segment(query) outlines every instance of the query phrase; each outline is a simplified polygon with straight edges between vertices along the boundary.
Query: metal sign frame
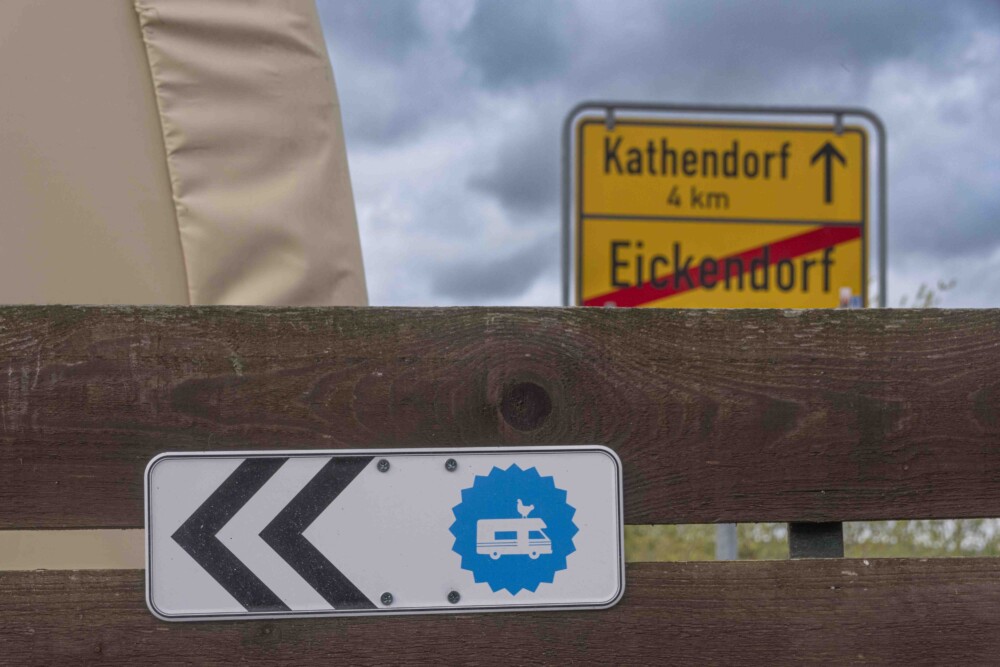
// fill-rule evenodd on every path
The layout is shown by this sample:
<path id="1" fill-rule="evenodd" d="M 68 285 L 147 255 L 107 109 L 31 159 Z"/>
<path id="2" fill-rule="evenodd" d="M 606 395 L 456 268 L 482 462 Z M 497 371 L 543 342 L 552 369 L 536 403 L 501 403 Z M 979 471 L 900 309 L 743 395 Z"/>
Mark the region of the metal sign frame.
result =
<path id="1" fill-rule="evenodd" d="M 562 183 L 562 306 L 570 306 L 573 287 L 573 250 L 574 236 L 573 217 L 574 171 L 573 130 L 576 120 L 585 113 L 601 112 L 609 129 L 613 129 L 616 121 L 616 112 L 621 111 L 633 114 L 693 115 L 698 114 L 723 117 L 737 115 L 799 117 L 832 117 L 831 130 L 838 134 L 843 130 L 845 118 L 860 118 L 867 122 L 876 135 L 876 157 L 878 204 L 877 218 L 878 274 L 878 307 L 885 308 L 887 303 L 887 143 L 885 127 L 880 118 L 869 109 L 846 107 L 716 105 L 638 103 L 595 100 L 583 102 L 572 109 L 564 120 L 562 140 L 562 160 L 563 164 Z"/>
<path id="2" fill-rule="evenodd" d="M 576 445 L 571 446 L 423 448 L 307 450 L 214 451 L 196 452 L 164 452 L 150 460 L 144 472 L 145 560 L 145 594 L 147 606 L 152 614 L 161 620 L 175 622 L 361 616 L 381 615 L 450 614 L 462 613 L 564 611 L 606 609 L 618 604 L 625 592 L 623 473 L 621 461 L 613 449 L 599 445 Z M 519 454 L 539 455 L 552 453 L 600 453 L 611 459 L 615 470 L 615 489 L 617 529 L 616 534 L 617 570 L 619 586 L 613 598 L 597 603 L 550 603 L 507 605 L 453 605 L 421 609 L 385 607 L 361 610 L 357 609 L 277 612 L 261 611 L 248 611 L 244 613 L 210 613 L 168 614 L 158 609 L 153 600 L 152 589 L 153 570 L 152 566 L 151 495 L 150 483 L 152 470 L 161 461 L 180 458 L 280 458 L 321 457 L 326 456 L 375 458 L 401 456 L 445 456 L 459 458 L 463 455 L 498 455 L 515 457 Z"/>

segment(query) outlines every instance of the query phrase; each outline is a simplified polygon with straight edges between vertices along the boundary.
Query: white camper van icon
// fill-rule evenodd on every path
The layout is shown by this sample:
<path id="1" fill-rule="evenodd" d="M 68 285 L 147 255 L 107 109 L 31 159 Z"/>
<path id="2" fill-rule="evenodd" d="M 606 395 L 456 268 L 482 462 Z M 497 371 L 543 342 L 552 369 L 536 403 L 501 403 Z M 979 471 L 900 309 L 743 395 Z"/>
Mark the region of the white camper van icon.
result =
<path id="1" fill-rule="evenodd" d="M 494 560 L 506 555 L 527 555 L 532 559 L 537 559 L 540 555 L 552 553 L 552 542 L 543 530 L 547 527 L 541 518 L 520 518 L 516 519 L 482 519 L 477 522 L 477 554 L 488 555 Z"/>

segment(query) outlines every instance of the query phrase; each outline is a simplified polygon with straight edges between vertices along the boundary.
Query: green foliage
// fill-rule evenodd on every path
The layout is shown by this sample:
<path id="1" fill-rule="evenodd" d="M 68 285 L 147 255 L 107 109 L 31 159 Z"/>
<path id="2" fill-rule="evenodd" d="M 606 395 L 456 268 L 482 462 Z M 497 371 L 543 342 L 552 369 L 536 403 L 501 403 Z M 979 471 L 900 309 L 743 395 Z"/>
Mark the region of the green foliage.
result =
<path id="1" fill-rule="evenodd" d="M 889 557 L 935 557 L 1000 556 L 1000 519 L 973 519 L 969 520 L 932 520 L 857 522 L 845 524 L 845 556 L 874 558 Z M 662 525 L 658 526 L 626 526 L 626 558 L 629 562 L 714 560 L 715 525 Z M 745 560 L 787 559 L 788 555 L 786 524 L 760 523 L 738 525 L 739 558 Z"/>
<path id="2" fill-rule="evenodd" d="M 714 560 L 716 525 L 666 525 L 626 526 L 625 537 L 626 559 L 630 562 L 642 562 L 708 560 Z M 760 524 L 738 524 L 738 547 L 740 560 L 786 559 L 788 555 L 786 524 L 762 523 Z"/>
<path id="3" fill-rule="evenodd" d="M 715 527 L 711 525 L 641 525 L 639 526 L 626 526 L 625 535 L 625 547 L 627 562 L 714 560 L 714 535 Z"/>
<path id="4" fill-rule="evenodd" d="M 1000 522 L 995 519 L 972 519 L 968 520 L 924 520 L 845 523 L 845 555 L 849 557 L 937 557 L 1000 556 Z"/>
<path id="5" fill-rule="evenodd" d="M 737 529 L 739 558 L 745 560 L 772 560 L 788 558 L 788 535 L 787 524 L 773 523 L 759 523 L 755 524 L 738 524 Z"/>

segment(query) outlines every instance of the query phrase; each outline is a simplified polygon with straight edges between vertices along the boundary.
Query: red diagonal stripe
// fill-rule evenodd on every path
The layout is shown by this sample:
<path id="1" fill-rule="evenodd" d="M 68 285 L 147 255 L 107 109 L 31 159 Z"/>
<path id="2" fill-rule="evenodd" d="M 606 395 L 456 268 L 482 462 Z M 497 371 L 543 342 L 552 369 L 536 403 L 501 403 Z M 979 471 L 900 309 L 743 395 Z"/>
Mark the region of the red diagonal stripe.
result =
<path id="1" fill-rule="evenodd" d="M 860 238 L 861 234 L 861 227 L 832 226 L 818 228 L 805 233 L 716 259 L 721 267 L 727 259 L 739 259 L 743 261 L 744 274 L 749 273 L 751 261 L 761 258 L 765 246 L 770 246 L 768 266 L 772 266 L 783 260 L 791 259 Z M 617 290 L 593 297 L 584 301 L 584 306 L 603 306 L 609 302 L 621 307 L 633 307 L 703 287 L 701 279 L 699 263 L 686 272 L 691 278 L 691 287 L 685 279 L 675 286 L 673 274 L 657 277 L 661 282 L 666 281 L 667 285 L 660 288 L 654 287 L 652 282 Z"/>

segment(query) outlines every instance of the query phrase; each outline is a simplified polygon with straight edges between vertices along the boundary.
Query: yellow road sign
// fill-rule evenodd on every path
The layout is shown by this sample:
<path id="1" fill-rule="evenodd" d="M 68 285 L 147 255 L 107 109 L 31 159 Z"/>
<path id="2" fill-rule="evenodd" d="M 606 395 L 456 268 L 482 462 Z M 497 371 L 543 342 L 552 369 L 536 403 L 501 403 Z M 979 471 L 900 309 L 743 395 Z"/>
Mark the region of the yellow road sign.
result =
<path id="1" fill-rule="evenodd" d="M 578 120 L 575 139 L 576 217 L 575 223 L 577 304 L 585 305 L 673 307 L 835 307 L 846 300 L 866 304 L 868 204 L 868 135 L 862 126 L 848 126 L 838 133 L 829 126 L 801 124 L 766 124 L 620 119 L 609 129 L 604 117 Z"/>

